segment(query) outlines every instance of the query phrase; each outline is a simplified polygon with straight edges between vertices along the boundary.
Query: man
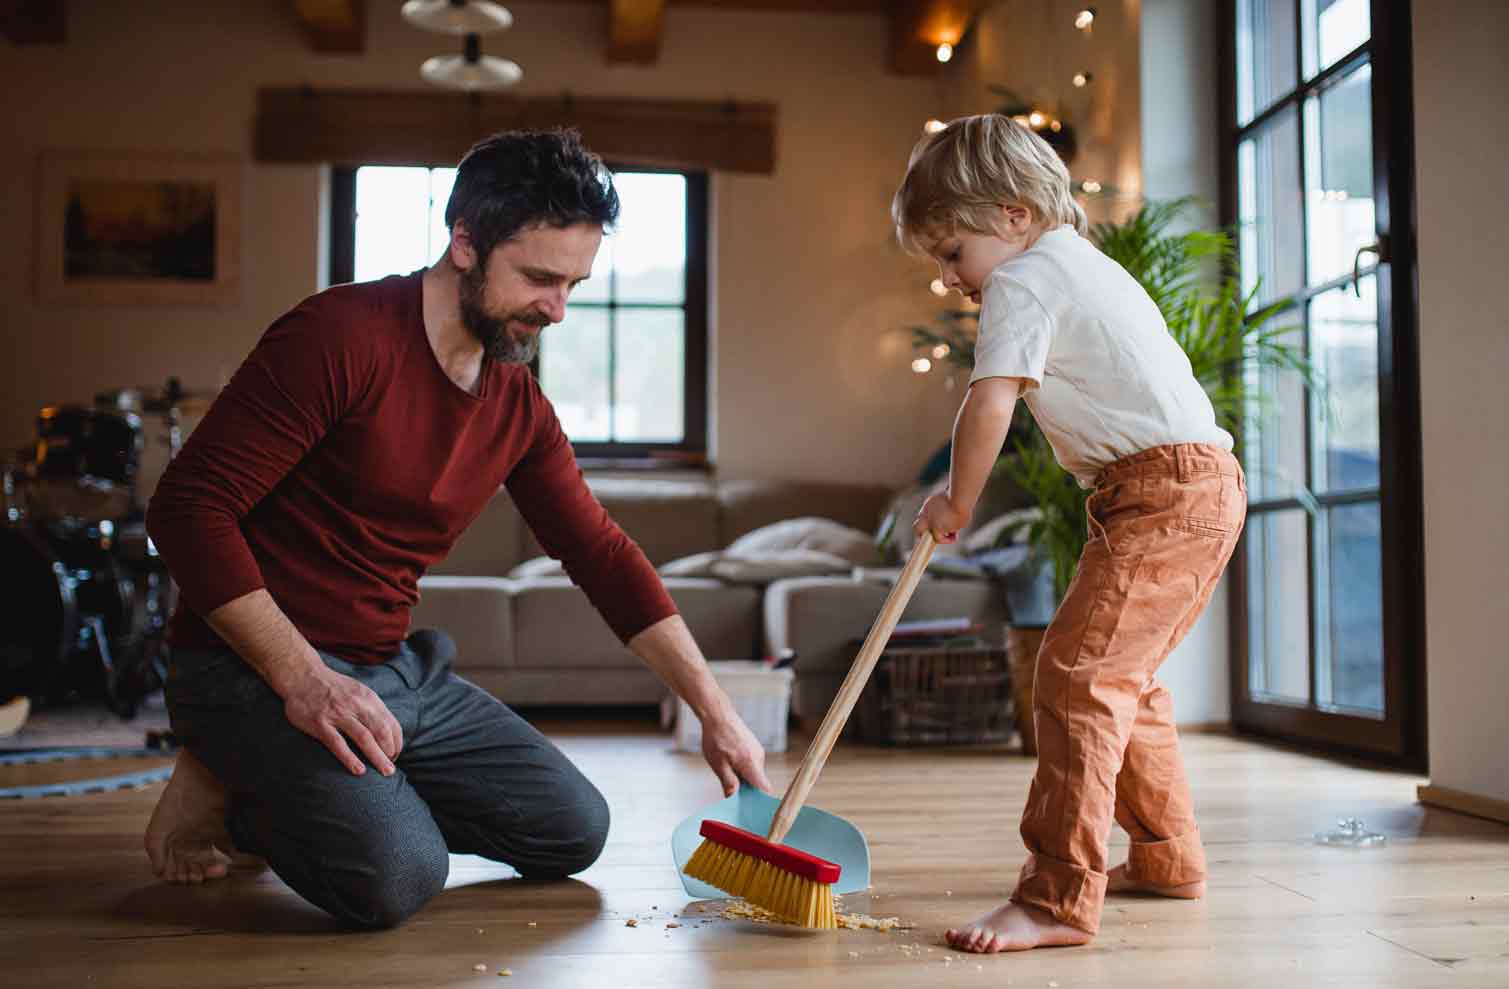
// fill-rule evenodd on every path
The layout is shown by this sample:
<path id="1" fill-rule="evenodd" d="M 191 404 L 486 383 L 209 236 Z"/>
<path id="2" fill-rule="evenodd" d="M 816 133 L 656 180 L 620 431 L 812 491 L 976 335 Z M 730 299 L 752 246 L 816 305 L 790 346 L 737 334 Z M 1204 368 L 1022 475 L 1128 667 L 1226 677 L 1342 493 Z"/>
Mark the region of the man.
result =
<path id="1" fill-rule="evenodd" d="M 702 719 L 705 757 L 730 794 L 741 778 L 768 789 L 763 751 L 717 684 L 653 568 L 590 494 L 553 410 L 528 368 L 544 326 L 563 320 L 569 292 L 589 275 L 604 232 L 619 211 L 610 175 L 572 132 L 498 134 L 476 145 L 461 162 L 446 214 L 452 237 L 445 256 L 424 272 L 331 289 L 306 300 L 272 325 L 166 472 L 149 507 L 148 529 L 181 589 L 167 697 L 174 730 L 186 744 L 144 838 L 155 872 L 172 882 L 197 882 L 226 875 L 231 848 L 260 856 L 300 895 L 354 926 L 387 927 L 403 921 L 444 886 L 448 852 L 474 853 L 507 863 L 529 877 L 565 877 L 593 863 L 607 838 L 608 809 L 600 793 L 553 745 L 499 701 L 449 672 L 453 646 L 442 633 L 408 631 L 419 579 L 504 484 L 544 548 L 560 560 L 615 631 Z"/>

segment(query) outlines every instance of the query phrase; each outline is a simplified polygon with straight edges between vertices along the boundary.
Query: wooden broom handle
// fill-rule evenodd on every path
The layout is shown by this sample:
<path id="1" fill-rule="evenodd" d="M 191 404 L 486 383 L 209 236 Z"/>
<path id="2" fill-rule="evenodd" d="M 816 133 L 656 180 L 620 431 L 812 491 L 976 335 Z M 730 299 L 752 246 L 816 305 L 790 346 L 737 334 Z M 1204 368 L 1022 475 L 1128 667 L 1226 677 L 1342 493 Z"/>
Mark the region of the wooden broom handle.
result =
<path id="1" fill-rule="evenodd" d="M 935 545 L 931 532 L 925 532 L 916 543 L 900 576 L 891 590 L 861 649 L 819 728 L 773 819 L 767 840 L 776 843 L 783 841 L 795 821 L 829 756 L 899 619 L 906 607 L 932 556 Z"/>

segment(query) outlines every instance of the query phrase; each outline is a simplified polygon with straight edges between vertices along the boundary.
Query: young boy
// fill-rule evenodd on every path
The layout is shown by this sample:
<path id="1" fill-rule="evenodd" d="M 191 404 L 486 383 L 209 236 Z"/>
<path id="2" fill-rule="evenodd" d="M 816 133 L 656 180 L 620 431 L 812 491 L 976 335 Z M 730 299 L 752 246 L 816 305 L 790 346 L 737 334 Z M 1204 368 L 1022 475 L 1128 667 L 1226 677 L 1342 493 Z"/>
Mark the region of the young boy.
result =
<path id="1" fill-rule="evenodd" d="M 947 934 L 953 947 L 979 953 L 1085 943 L 1096 933 L 1106 891 L 1132 890 L 1189 899 L 1204 895 L 1205 860 L 1177 742 L 1171 699 L 1153 673 L 1200 615 L 1236 544 L 1247 511 L 1245 478 L 1208 399 L 1155 305 L 1138 283 L 1085 239 L 1086 215 L 1071 196 L 1068 171 L 1045 141 L 1005 116 L 959 118 L 918 144 L 892 206 L 901 243 L 937 260 L 944 284 L 982 305 L 975 368 L 955 425 L 949 488 L 925 502 L 913 527 L 947 543 L 966 525 L 1003 443 L 1017 398 L 1024 398 L 1062 465 L 1093 492 L 1086 505 L 1090 535 L 1075 577 L 1046 634 L 1036 665 L 1034 708 L 1039 761 L 1020 826 L 1029 854 L 1009 903 Z M 1113 817 L 1132 837 L 1127 863 L 1109 870 L 1107 843 Z"/>

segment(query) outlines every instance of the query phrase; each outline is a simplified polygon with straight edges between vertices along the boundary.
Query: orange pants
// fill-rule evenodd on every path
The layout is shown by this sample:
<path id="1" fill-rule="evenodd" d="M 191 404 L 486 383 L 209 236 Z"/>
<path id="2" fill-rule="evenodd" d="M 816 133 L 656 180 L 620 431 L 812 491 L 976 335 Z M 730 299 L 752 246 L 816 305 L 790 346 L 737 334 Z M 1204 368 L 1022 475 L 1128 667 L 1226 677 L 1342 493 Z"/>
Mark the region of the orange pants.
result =
<path id="1" fill-rule="evenodd" d="M 1107 883 L 1107 844 L 1113 817 L 1132 837 L 1127 874 L 1137 880 L 1167 886 L 1204 879 L 1205 859 L 1179 748 L 1170 695 L 1153 674 L 1199 617 L 1235 548 L 1246 514 L 1246 481 L 1237 459 L 1216 446 L 1185 444 L 1153 448 L 1116 462 L 1102 471 L 1086 507 L 1091 536 L 1069 589 L 1045 635 L 1035 668 L 1034 707 L 1038 761 L 1020 829 L 1029 853 L 1011 901 L 1041 908 L 1063 923 L 1093 933 L 1098 929 Z"/>

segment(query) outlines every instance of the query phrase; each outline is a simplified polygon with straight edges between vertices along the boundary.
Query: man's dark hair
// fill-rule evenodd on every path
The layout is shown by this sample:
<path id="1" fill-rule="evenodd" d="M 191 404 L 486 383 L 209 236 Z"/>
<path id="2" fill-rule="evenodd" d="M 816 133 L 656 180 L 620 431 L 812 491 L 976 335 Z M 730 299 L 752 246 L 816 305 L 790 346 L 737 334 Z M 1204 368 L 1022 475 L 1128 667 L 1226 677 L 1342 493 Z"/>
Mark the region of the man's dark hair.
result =
<path id="1" fill-rule="evenodd" d="M 546 131 L 503 131 L 476 143 L 461 160 L 444 216 L 448 227 L 462 220 L 470 234 L 482 264 L 493 248 L 528 227 L 543 223 L 560 228 L 586 222 L 608 227 L 619 217 L 619 200 L 610 174 L 599 157 L 583 147 L 579 132 L 571 128 Z"/>

